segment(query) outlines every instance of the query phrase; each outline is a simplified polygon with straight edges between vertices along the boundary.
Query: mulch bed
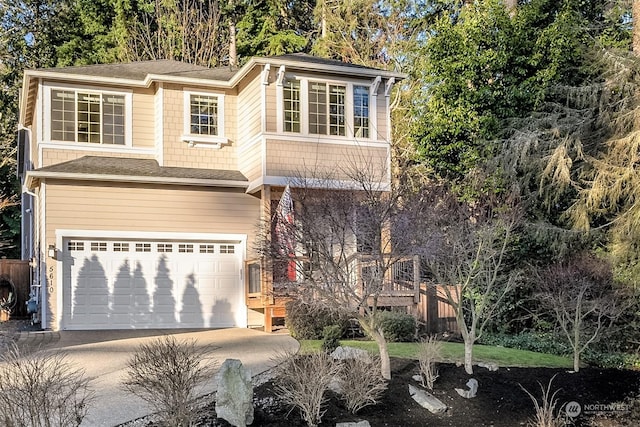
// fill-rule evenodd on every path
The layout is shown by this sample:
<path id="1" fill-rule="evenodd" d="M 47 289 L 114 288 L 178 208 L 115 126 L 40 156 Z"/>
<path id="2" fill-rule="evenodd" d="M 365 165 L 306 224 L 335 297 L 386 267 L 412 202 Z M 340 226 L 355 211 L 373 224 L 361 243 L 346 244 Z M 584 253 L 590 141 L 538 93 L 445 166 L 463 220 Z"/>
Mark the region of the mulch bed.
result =
<path id="1" fill-rule="evenodd" d="M 419 370 L 414 360 L 392 359 L 392 379 L 383 400 L 378 405 L 365 408 L 356 416 L 350 415 L 336 395 L 330 395 L 321 426 L 333 426 L 338 422 L 366 420 L 373 426 L 450 426 L 457 427 L 480 426 L 510 427 L 527 425 L 534 415 L 533 403 L 524 391 L 520 388 L 520 384 L 538 398 L 541 394 L 540 383 L 545 387 L 553 376 L 552 390 L 561 389 L 556 396 L 560 407 L 568 402 L 578 402 L 584 410 L 574 421 L 575 426 L 588 426 L 602 423 L 603 417 L 615 418 L 600 425 L 617 426 L 640 426 L 639 418 L 632 419 L 624 398 L 637 396 L 640 384 L 640 372 L 609 369 L 583 368 L 579 373 L 571 373 L 564 369 L 536 368 L 504 368 L 491 372 L 484 368 L 475 367 L 473 377 L 479 382 L 478 395 L 473 399 L 464 399 L 455 392 L 454 388 L 466 389 L 466 383 L 470 378 L 461 366 L 450 364 L 440 364 L 440 376 L 435 385 L 433 394 L 449 407 L 444 415 L 434 415 L 421 407 L 408 395 L 408 384 L 417 384 L 412 378 Z M 278 404 L 272 382 L 268 381 L 255 389 L 255 419 L 253 426 L 305 426 L 297 411 Z M 206 408 L 208 413 L 199 425 L 214 426 L 229 426 L 227 422 L 216 418 L 212 403 Z M 623 404 L 613 410 L 594 405 L 607 405 L 618 402 Z"/>

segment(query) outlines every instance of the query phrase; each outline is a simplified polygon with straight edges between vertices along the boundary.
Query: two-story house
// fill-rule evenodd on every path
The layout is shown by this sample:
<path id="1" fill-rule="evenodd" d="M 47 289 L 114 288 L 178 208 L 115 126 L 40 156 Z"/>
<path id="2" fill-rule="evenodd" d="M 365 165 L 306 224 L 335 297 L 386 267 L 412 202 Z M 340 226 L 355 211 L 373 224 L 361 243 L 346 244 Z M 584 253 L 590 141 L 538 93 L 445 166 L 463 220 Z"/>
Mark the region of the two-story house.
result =
<path id="1" fill-rule="evenodd" d="M 23 258 L 33 260 L 32 304 L 44 329 L 93 329 L 241 327 L 270 324 L 275 301 L 265 294 L 265 280 L 255 262 L 254 243 L 261 218 L 268 217 L 271 203 L 279 199 L 286 184 L 303 170 L 333 171 L 336 180 L 349 179 L 339 173 L 344 162 L 358 159 L 388 171 L 390 163 L 390 90 L 401 74 L 298 54 L 255 58 L 239 69 L 213 69 L 172 61 L 160 61 L 29 70 L 25 72 L 21 97 L 19 139 L 19 172 L 23 187 Z M 381 185 L 390 185 L 388 174 Z"/>

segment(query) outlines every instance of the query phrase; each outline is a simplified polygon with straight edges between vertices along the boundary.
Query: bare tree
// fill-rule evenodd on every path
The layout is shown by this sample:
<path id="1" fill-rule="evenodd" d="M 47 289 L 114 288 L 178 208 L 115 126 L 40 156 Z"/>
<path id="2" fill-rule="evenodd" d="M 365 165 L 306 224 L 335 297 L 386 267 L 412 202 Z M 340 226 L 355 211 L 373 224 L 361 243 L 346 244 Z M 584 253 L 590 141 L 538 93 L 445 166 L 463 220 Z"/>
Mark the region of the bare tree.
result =
<path id="1" fill-rule="evenodd" d="M 298 294 L 302 299 L 311 299 L 352 315 L 378 345 L 381 361 L 381 375 L 388 380 L 391 376 L 389 356 L 383 331 L 377 321 L 380 300 L 393 282 L 392 266 L 413 254 L 413 232 L 410 217 L 413 213 L 403 206 L 400 188 L 388 189 L 384 185 L 386 173 L 374 168 L 365 168 L 349 174 L 351 185 L 336 186 L 337 179 L 301 179 L 292 184 L 295 203 L 294 222 L 281 221 L 273 229 L 276 235 L 270 238 L 270 233 L 264 233 L 262 253 L 273 260 L 273 265 L 279 265 L 295 263 L 297 278 L 296 283 Z M 270 223 L 265 229 L 272 230 Z M 296 243 L 293 251 L 291 241 Z"/>
<path id="2" fill-rule="evenodd" d="M 573 350 L 574 371 L 579 371 L 581 354 L 592 344 L 601 338 L 603 334 L 623 312 L 624 306 L 622 295 L 616 290 L 610 265 L 606 262 L 591 255 L 582 254 L 565 262 L 554 264 L 540 274 L 539 292 L 538 296 L 544 307 L 549 310 L 561 331 Z"/>
<path id="3" fill-rule="evenodd" d="M 504 298 L 516 286 L 517 270 L 508 271 L 506 262 L 514 232 L 519 224 L 520 216 L 517 208 L 494 200 L 477 200 L 471 203 L 462 202 L 442 188 L 435 187 L 424 192 L 422 224 L 419 231 L 425 240 L 421 245 L 424 260 L 435 284 L 442 286 L 444 297 L 454 310 L 457 324 L 463 338 L 465 351 L 464 358 L 465 372 L 473 374 L 473 345 L 481 336 L 487 323 L 492 320 Z"/>
<path id="4" fill-rule="evenodd" d="M 170 1 L 151 0 L 147 10 L 141 11 L 132 28 L 128 44 L 127 55 L 130 60 L 166 59 L 177 60 L 204 66 L 217 66 L 219 59 L 224 57 L 228 47 L 226 43 L 221 42 L 220 25 L 221 12 L 219 2 L 215 0 L 200 1 L 198 0 Z"/>

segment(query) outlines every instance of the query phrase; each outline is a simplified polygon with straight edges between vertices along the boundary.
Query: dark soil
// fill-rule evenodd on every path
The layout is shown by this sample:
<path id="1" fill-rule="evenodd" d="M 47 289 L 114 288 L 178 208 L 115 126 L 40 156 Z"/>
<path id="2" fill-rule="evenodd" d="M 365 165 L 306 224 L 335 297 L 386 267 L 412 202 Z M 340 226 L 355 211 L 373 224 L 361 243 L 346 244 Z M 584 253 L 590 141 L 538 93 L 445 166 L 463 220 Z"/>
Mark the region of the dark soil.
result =
<path id="1" fill-rule="evenodd" d="M 484 368 L 475 367 L 473 378 L 477 379 L 479 385 L 477 397 L 467 400 L 457 394 L 453 388 L 467 389 L 466 384 L 470 377 L 462 367 L 451 364 L 440 364 L 440 376 L 435 385 L 433 394 L 449 407 L 444 415 L 435 415 L 419 406 L 408 394 L 408 384 L 418 385 L 411 377 L 418 373 L 417 363 L 413 360 L 392 359 L 392 379 L 382 401 L 377 405 L 364 408 L 357 416 L 351 415 L 338 398 L 330 394 L 321 426 L 333 426 L 338 422 L 366 420 L 373 426 L 452 426 L 457 427 L 482 426 L 509 427 L 527 425 L 534 415 L 534 407 L 532 401 L 520 387 L 520 384 L 539 399 L 541 395 L 540 382 L 545 388 L 553 376 L 552 391 L 560 389 L 556 396 L 559 408 L 568 402 L 579 402 L 583 412 L 574 419 L 575 426 L 640 426 L 637 403 L 630 404 L 629 399 L 638 395 L 640 383 L 640 372 L 609 369 L 584 368 L 578 373 L 571 373 L 563 369 L 535 368 L 504 368 L 491 372 Z M 273 383 L 269 381 L 255 388 L 255 426 L 305 426 L 298 412 L 280 404 L 273 390 Z M 210 404 L 207 408 L 208 414 L 200 425 L 214 426 L 230 426 L 223 420 L 215 419 L 214 405 Z M 619 402 L 616 408 L 594 405 L 608 405 Z"/>

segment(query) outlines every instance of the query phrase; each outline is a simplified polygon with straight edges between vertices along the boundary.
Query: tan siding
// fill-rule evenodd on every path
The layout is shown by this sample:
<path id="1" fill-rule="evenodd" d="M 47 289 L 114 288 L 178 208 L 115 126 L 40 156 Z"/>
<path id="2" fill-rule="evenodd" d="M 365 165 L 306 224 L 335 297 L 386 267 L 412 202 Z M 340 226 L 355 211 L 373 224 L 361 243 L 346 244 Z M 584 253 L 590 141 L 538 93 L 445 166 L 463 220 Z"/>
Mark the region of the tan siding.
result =
<path id="1" fill-rule="evenodd" d="M 77 159 L 84 156 L 100 156 L 107 157 L 128 158 L 151 159 L 156 157 L 152 155 L 148 155 L 127 153 L 91 151 L 60 149 L 47 148 L 42 150 L 42 167 Z"/>
<path id="2" fill-rule="evenodd" d="M 348 179 L 348 172 L 355 169 L 364 170 L 370 170 L 385 177 L 388 170 L 388 147 L 384 145 L 380 147 L 364 147 L 348 145 L 328 144 L 316 144 L 308 142 L 301 142 L 269 140 L 267 144 L 267 175 L 280 176 L 297 176 L 303 173 L 321 178 L 330 177 L 334 179 Z"/>
<path id="3" fill-rule="evenodd" d="M 175 85 L 167 85 L 164 90 L 164 126 L 163 131 L 164 135 L 163 148 L 164 166 L 233 170 L 237 169 L 236 136 L 237 121 L 236 116 L 236 106 L 237 96 L 231 91 L 226 92 L 224 100 L 225 122 L 225 136 L 230 139 L 230 144 L 218 149 L 195 147 L 191 147 L 181 138 L 184 132 L 184 95 L 183 88 Z"/>
<path id="4" fill-rule="evenodd" d="M 241 148 L 243 144 L 251 140 L 261 132 L 262 104 L 262 82 L 261 84 L 259 68 L 248 77 L 250 80 L 244 85 L 239 88 L 237 115 L 239 125 L 238 132 L 238 147 Z"/>
<path id="5" fill-rule="evenodd" d="M 39 163 L 37 146 L 38 144 L 37 136 L 38 136 L 39 127 L 41 118 L 40 117 L 40 113 L 37 108 L 34 108 L 33 119 L 31 126 L 31 130 L 29 144 L 29 148 L 30 152 L 29 157 L 33 163 L 34 169 L 40 167 Z"/>
<path id="6" fill-rule="evenodd" d="M 257 179 L 262 175 L 262 144 L 260 141 L 241 153 L 239 169 L 248 179 L 250 181 Z"/>
<path id="7" fill-rule="evenodd" d="M 372 130 L 375 132 L 371 135 L 377 139 L 386 141 L 388 137 L 387 133 L 388 131 L 388 122 L 386 110 L 386 97 L 383 95 L 378 95 L 377 100 L 377 129 Z"/>
<path id="8" fill-rule="evenodd" d="M 277 104 L 277 85 L 274 83 L 270 83 L 266 88 L 266 109 L 265 113 L 266 127 L 266 132 L 277 132 L 277 109 L 282 107 Z"/>
<path id="9" fill-rule="evenodd" d="M 132 146 L 136 148 L 149 148 L 154 147 L 154 91 L 151 89 L 137 89 L 133 92 L 132 99 L 133 108 L 132 117 Z"/>
<path id="10" fill-rule="evenodd" d="M 191 233 L 238 233 L 253 236 L 258 222 L 259 208 L 259 199 L 245 194 L 241 190 L 216 191 L 209 188 L 202 188 L 163 186 L 130 186 L 124 187 L 116 185 L 61 185 L 50 183 L 47 187 L 47 237 L 55 236 L 55 229 L 76 229 L 101 230 L 186 232 Z"/>

